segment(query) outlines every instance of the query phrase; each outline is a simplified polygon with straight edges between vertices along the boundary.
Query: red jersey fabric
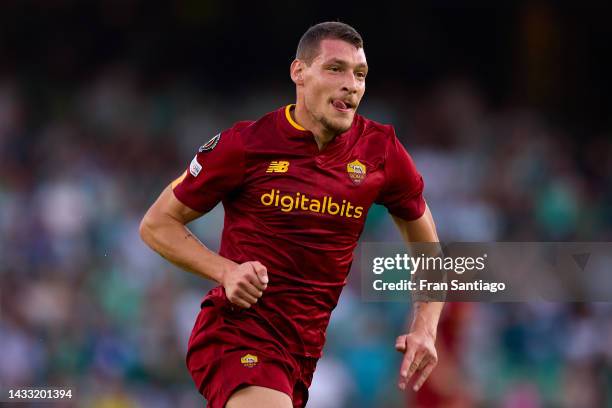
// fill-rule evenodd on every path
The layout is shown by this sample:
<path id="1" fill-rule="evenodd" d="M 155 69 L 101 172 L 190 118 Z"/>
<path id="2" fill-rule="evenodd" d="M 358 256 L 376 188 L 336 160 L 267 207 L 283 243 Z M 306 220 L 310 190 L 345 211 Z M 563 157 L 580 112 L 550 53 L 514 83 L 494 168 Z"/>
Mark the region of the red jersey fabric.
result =
<path id="1" fill-rule="evenodd" d="M 373 202 L 385 205 L 391 214 L 410 221 L 419 218 L 426 208 L 422 194 L 424 183 L 411 158 L 398 140 L 392 126 L 379 124 L 356 114 L 350 129 L 319 150 L 313 135 L 293 121 L 290 114 L 292 104 L 265 115 L 256 122 L 239 122 L 201 147 L 182 177 L 173 182 L 173 190 L 177 199 L 194 210 L 205 214 L 221 201 L 226 211 L 219 254 L 236 262 L 259 261 L 268 268 L 269 284 L 261 299 L 252 307 L 231 315 L 236 319 L 259 323 L 272 338 L 279 341 L 290 353 L 310 357 L 320 357 L 331 312 L 335 307 L 351 266 L 354 248 L 363 229 L 367 213 Z M 210 291 L 206 298 L 219 298 L 228 303 L 223 287 L 219 286 Z"/>

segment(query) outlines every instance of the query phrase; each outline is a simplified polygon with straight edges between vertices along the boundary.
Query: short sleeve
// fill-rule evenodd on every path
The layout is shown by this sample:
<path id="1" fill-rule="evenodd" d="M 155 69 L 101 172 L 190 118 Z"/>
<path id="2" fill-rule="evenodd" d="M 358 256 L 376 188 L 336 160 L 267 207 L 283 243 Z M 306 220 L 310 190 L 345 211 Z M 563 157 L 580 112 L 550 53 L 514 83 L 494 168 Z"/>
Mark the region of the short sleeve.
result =
<path id="1" fill-rule="evenodd" d="M 239 187 L 242 182 L 245 167 L 244 148 L 239 132 L 232 128 L 216 135 L 206 143 L 201 146 L 182 176 L 177 179 L 171 184 L 175 197 L 185 205 L 196 211 L 204 213 L 209 211 L 229 193 Z"/>
<path id="2" fill-rule="evenodd" d="M 394 130 L 391 127 L 392 139 L 387 149 L 386 158 L 384 168 L 385 182 L 376 202 L 385 206 L 392 215 L 396 216 L 409 221 L 415 220 L 421 217 L 425 210 L 426 205 L 422 195 L 424 187 L 424 182 L 415 165 L 412 159 L 405 149 L 401 144 L 395 134 Z"/>

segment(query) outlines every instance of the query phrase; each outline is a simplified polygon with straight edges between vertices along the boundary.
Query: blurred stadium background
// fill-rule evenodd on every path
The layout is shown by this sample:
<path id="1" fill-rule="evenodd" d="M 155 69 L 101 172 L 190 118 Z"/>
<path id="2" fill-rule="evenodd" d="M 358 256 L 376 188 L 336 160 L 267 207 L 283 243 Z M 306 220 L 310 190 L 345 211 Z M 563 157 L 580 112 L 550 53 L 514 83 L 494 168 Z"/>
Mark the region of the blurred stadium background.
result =
<path id="1" fill-rule="evenodd" d="M 392 123 L 426 179 L 426 194 L 443 240 L 474 241 L 611 241 L 612 233 L 612 80 L 610 8 L 561 5 L 552 1 L 518 1 L 506 6 L 481 6 L 471 2 L 432 1 L 428 7 L 379 4 L 288 2 L 179 1 L 157 5 L 143 1 L 4 0 L 0 5 L 0 378 L 2 386 L 71 386 L 77 407 L 190 407 L 203 405 L 183 363 L 186 344 L 201 298 L 211 286 L 206 282 L 172 267 L 142 244 L 137 231 L 141 216 L 158 193 L 187 166 L 199 144 L 237 120 L 252 119 L 294 100 L 294 89 L 287 72 L 298 39 L 309 25 L 338 17 L 361 31 L 371 70 L 361 113 L 381 122 Z M 409 305 L 364 303 L 360 299 L 358 271 L 354 272 L 329 325 L 328 342 L 314 379 L 309 407 L 515 407 L 612 407 L 612 305 L 603 303 L 453 304 L 446 307 L 438 339 L 440 364 L 424 390 L 415 397 L 402 395 L 396 388 L 399 357 L 393 349 L 394 339 L 404 327 Z M 383 208 L 372 208 L 363 240 L 400 240 Z M 218 207 L 192 227 L 210 248 L 217 248 L 224 211 Z"/>

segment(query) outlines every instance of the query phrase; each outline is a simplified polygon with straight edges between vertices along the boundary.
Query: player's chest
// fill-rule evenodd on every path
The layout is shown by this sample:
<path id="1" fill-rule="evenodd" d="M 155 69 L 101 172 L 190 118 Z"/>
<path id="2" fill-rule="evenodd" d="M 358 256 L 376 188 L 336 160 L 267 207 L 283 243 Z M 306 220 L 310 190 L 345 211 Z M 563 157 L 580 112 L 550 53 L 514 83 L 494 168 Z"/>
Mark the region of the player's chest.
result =
<path id="1" fill-rule="evenodd" d="M 382 163 L 381 159 L 368 157 L 359 151 L 347 151 L 334 154 L 326 154 L 304 155 L 287 153 L 283 154 L 266 154 L 252 156 L 249 160 L 248 167 L 243 185 L 248 186 L 249 193 L 254 194 L 269 193 L 274 196 L 280 196 L 290 194 L 295 197 L 300 196 L 313 200 L 329 198 L 333 202 L 358 202 L 369 207 L 376 198 L 384 182 Z"/>

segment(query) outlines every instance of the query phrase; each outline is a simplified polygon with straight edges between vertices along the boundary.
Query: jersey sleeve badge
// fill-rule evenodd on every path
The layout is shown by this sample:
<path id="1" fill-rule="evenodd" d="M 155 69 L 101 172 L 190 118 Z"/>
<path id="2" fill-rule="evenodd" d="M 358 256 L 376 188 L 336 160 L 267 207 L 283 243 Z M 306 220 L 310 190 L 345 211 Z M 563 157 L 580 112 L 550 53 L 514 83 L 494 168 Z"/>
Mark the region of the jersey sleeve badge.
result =
<path id="1" fill-rule="evenodd" d="M 210 140 L 200 147 L 198 151 L 199 153 L 206 152 L 213 150 L 215 148 L 219 141 L 221 136 L 221 133 L 216 134 L 218 135 L 213 136 Z"/>
<path id="2" fill-rule="evenodd" d="M 189 171 L 193 177 L 197 177 L 202 169 L 202 165 L 198 162 L 197 158 L 197 154 L 192 160 L 189 167 Z"/>

